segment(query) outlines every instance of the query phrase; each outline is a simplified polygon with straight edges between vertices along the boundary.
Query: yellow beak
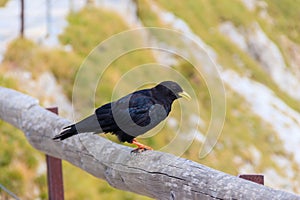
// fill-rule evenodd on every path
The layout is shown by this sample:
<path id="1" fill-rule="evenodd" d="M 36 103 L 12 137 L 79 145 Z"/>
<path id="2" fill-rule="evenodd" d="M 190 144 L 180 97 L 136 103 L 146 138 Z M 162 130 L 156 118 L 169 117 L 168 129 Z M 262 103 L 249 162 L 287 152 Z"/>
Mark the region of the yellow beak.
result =
<path id="1" fill-rule="evenodd" d="M 191 100 L 191 96 L 186 92 L 184 91 L 179 93 L 178 94 L 178 95 L 188 100 Z"/>

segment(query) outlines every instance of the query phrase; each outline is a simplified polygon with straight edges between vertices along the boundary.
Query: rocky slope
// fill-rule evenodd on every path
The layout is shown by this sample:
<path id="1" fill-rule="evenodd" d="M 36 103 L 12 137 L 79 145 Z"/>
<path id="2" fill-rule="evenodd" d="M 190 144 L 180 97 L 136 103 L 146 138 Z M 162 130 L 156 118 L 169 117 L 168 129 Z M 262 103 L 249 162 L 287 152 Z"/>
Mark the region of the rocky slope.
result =
<path id="1" fill-rule="evenodd" d="M 219 135 L 210 136 L 208 132 L 213 114 L 210 108 L 210 103 L 204 104 L 205 98 L 200 95 L 200 117 L 195 111 L 190 118 L 191 124 L 199 126 L 199 130 L 190 130 L 191 138 L 195 140 L 183 156 L 197 161 L 222 171 L 236 175 L 240 173 L 259 173 L 265 175 L 266 185 L 276 188 L 299 193 L 300 183 L 300 157 L 298 151 L 300 144 L 300 58 L 297 53 L 300 49 L 300 37 L 297 33 L 297 29 L 289 15 L 284 15 L 285 7 L 292 13 L 297 12 L 297 2 L 289 1 L 280 9 L 276 2 L 257 0 L 237 0 L 225 3 L 220 1 L 188 1 L 184 3 L 159 0 L 136 1 L 130 0 L 100 0 L 94 2 L 94 6 L 113 13 L 121 18 L 129 28 L 141 28 L 151 26 L 171 29 L 183 34 L 202 47 L 201 51 L 189 44 L 184 40 L 170 42 L 156 34 L 139 35 L 145 43 L 175 52 L 179 49 L 178 43 L 189 46 L 183 54 L 188 58 L 192 58 L 202 65 L 204 70 L 215 68 L 224 87 L 226 98 L 224 126 Z M 32 79 L 29 71 L 18 74 L 20 70 L 6 72 L 9 77 L 18 78 L 21 89 L 40 99 L 44 105 L 57 104 L 64 108 L 64 115 L 71 118 L 71 107 L 61 87 L 57 85 L 55 78 L 49 71 L 43 72 L 38 78 Z M 181 58 L 171 52 L 152 51 L 153 59 L 162 65 L 176 68 L 183 62 Z M 213 148 L 206 157 L 199 156 L 199 149 L 209 142 L 213 137 Z M 169 132 L 180 123 L 175 113 L 167 122 Z M 194 88 L 201 82 L 199 77 L 191 75 L 190 79 Z M 64 44 L 70 52 L 75 48 L 73 42 Z M 295 26 L 295 33 L 291 30 L 277 28 L 285 26 Z M 115 71 L 116 80 L 122 78 L 119 71 Z M 54 39 L 58 36 L 53 34 Z"/>

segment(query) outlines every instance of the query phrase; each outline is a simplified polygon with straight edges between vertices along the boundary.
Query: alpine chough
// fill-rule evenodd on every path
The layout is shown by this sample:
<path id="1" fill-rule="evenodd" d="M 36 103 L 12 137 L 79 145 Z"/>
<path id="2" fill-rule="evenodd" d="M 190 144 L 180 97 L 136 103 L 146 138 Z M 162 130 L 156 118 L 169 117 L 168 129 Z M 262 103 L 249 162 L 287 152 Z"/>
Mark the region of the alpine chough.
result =
<path id="1" fill-rule="evenodd" d="M 121 142 L 128 142 L 137 145 L 137 147 L 134 151 L 152 150 L 152 148 L 140 143 L 134 138 L 145 133 L 156 126 L 168 116 L 171 110 L 172 103 L 177 99 L 183 97 L 190 99 L 190 97 L 176 82 L 170 81 L 165 81 L 156 85 L 154 88 L 139 90 L 125 96 L 117 100 L 106 104 L 96 109 L 94 114 L 76 123 L 63 128 L 62 132 L 53 138 L 55 140 L 63 140 L 77 134 L 90 132 L 95 133 L 111 133 L 116 135 Z"/>

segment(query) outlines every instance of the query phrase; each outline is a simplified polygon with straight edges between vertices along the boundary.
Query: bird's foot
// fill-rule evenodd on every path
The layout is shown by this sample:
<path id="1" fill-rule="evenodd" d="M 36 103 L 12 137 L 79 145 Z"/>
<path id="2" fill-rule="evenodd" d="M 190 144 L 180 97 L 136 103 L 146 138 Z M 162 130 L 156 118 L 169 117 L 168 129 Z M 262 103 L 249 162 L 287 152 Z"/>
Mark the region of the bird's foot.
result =
<path id="1" fill-rule="evenodd" d="M 143 152 L 147 150 L 152 150 L 154 149 L 150 147 L 145 145 L 138 142 L 137 141 L 135 138 L 132 142 L 132 144 L 134 144 L 138 146 L 139 147 L 131 151 L 131 153 L 139 153 Z"/>

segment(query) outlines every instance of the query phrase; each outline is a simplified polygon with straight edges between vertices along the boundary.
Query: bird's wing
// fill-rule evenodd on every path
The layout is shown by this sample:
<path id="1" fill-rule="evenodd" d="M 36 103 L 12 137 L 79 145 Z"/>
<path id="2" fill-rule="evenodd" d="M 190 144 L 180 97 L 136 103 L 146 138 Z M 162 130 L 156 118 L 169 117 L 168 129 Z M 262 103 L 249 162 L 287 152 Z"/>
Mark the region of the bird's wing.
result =
<path id="1" fill-rule="evenodd" d="M 155 103 L 151 97 L 146 96 L 138 94 L 130 97 L 123 98 L 113 104 L 112 105 L 112 112 L 117 123 L 123 123 L 127 125 L 128 126 L 133 125 L 132 121 L 136 124 L 140 126 L 147 125 L 147 123 L 151 123 L 149 121 L 149 111 L 155 104 Z"/>
<path id="2" fill-rule="evenodd" d="M 129 135 L 137 136 L 144 133 L 148 131 L 154 127 L 164 119 L 165 119 L 167 115 L 162 105 L 156 104 L 156 101 L 150 96 L 145 95 L 141 94 L 136 94 L 129 97 L 120 99 L 112 104 L 112 112 L 116 123 L 120 129 L 126 133 L 131 134 Z"/>
<path id="3" fill-rule="evenodd" d="M 105 132 L 113 132 L 119 129 L 124 130 L 124 128 L 129 129 L 129 132 L 133 130 L 135 126 L 145 126 L 150 123 L 149 111 L 154 104 L 152 98 L 143 94 L 143 91 L 138 93 L 130 94 L 114 102 L 106 104 L 98 108 L 95 112 L 99 123 L 104 133 Z"/>

